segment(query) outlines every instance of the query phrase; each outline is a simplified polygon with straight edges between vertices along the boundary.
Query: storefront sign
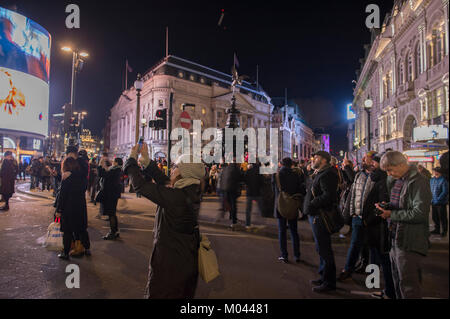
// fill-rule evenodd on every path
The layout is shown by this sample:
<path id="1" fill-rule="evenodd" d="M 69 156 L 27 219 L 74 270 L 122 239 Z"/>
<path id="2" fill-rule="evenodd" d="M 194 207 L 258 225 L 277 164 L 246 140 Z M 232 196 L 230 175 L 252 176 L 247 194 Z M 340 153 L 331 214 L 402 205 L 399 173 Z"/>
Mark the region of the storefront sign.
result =
<path id="1" fill-rule="evenodd" d="M 415 142 L 418 141 L 439 140 L 437 139 L 448 139 L 448 129 L 442 125 L 429 125 L 431 126 L 427 126 L 415 127 L 413 131 L 413 138 Z"/>
<path id="2" fill-rule="evenodd" d="M 408 157 L 408 161 L 411 162 L 434 162 L 433 157 L 422 157 L 410 156 L 412 157 Z"/>

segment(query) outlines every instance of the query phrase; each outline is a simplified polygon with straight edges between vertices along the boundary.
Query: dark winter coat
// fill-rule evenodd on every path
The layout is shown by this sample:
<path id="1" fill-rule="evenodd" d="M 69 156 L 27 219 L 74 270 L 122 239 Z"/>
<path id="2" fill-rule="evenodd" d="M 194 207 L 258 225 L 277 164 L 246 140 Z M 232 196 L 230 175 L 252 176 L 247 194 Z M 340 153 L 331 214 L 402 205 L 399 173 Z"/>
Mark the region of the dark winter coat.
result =
<path id="1" fill-rule="evenodd" d="M 230 164 L 224 168 L 223 171 L 221 178 L 221 190 L 228 192 L 235 192 L 240 193 L 240 183 L 242 178 L 240 169 L 238 165 L 236 164 Z"/>
<path id="2" fill-rule="evenodd" d="M 67 178 L 62 181 L 56 202 L 56 212 L 61 213 L 61 232 L 74 232 L 78 233 L 87 230 L 87 209 L 85 195 L 84 180 L 83 182 L 84 176 L 79 172 L 74 172 Z"/>
<path id="3" fill-rule="evenodd" d="M 247 186 L 247 191 L 246 195 L 249 196 L 253 196 L 257 197 L 261 196 L 261 192 L 263 183 L 263 176 L 264 175 L 260 174 L 260 169 L 258 165 L 254 165 L 246 172 L 245 177 L 245 182 Z"/>
<path id="4" fill-rule="evenodd" d="M 279 178 L 280 182 L 281 190 L 291 195 L 300 193 L 304 196 L 306 194 L 305 183 L 305 178 L 303 174 L 296 173 L 290 168 L 286 167 L 282 167 L 279 172 Z M 276 180 L 276 174 L 274 174 L 272 178 L 273 178 L 272 182 L 274 191 L 274 218 L 282 218 L 278 211 L 278 197 L 280 193 Z"/>
<path id="5" fill-rule="evenodd" d="M 143 174 L 134 158 L 129 158 L 126 163 L 124 170 L 129 177 L 137 192 L 158 205 L 154 227 L 154 243 L 150 263 L 150 269 L 146 297 L 154 299 L 181 299 L 194 297 L 198 278 L 198 250 L 199 244 L 198 221 L 198 214 L 200 206 L 200 190 L 199 185 L 188 186 L 183 189 L 169 188 L 164 185 L 169 179 L 156 167 L 156 162 L 152 161 Z M 157 182 L 146 181 L 145 176 L 151 176 Z"/>
<path id="6" fill-rule="evenodd" d="M 18 166 L 15 160 L 13 160 L 5 159 L 2 164 L 1 170 L 0 174 L 1 182 L 0 194 L 10 197 L 15 191 L 15 183 L 16 177 L 18 173 Z"/>
<path id="7" fill-rule="evenodd" d="M 79 156 L 77 159 L 81 169 L 81 174 L 83 178 L 82 180 L 84 184 L 85 190 L 87 190 L 88 186 L 89 165 L 89 158 L 88 160 L 87 156 Z"/>
<path id="8" fill-rule="evenodd" d="M 122 170 L 119 166 L 114 166 L 107 170 L 100 166 L 98 166 L 98 176 L 102 179 L 100 183 L 101 187 L 100 191 L 103 192 L 103 197 L 104 199 L 102 203 L 103 211 L 103 215 L 114 215 L 116 212 L 117 202 L 121 195 L 122 186 L 121 184 Z"/>
<path id="9" fill-rule="evenodd" d="M 362 216 L 363 222 L 366 227 L 366 231 L 367 241 L 370 247 L 378 248 L 381 253 L 385 254 L 389 252 L 390 248 L 389 232 L 388 229 L 387 221 L 377 215 L 377 210 L 375 206 L 376 203 L 389 202 L 390 198 L 387 188 L 387 173 L 379 169 L 375 169 L 370 175 L 370 179 L 375 183 L 369 193 L 366 200 L 363 205 Z"/>
<path id="10" fill-rule="evenodd" d="M 43 164 L 38 161 L 40 160 L 34 159 L 32 160 L 31 169 L 31 175 L 36 177 L 40 176 L 40 172 Z"/>
<path id="11" fill-rule="evenodd" d="M 326 211 L 332 209 L 337 202 L 337 197 L 338 177 L 335 172 L 335 168 L 329 167 L 324 169 L 313 176 L 311 187 L 308 187 L 306 197 L 305 197 L 303 213 L 309 215 L 314 216 L 319 214 L 319 210 L 322 209 Z M 315 196 L 312 195 L 313 191 Z"/>

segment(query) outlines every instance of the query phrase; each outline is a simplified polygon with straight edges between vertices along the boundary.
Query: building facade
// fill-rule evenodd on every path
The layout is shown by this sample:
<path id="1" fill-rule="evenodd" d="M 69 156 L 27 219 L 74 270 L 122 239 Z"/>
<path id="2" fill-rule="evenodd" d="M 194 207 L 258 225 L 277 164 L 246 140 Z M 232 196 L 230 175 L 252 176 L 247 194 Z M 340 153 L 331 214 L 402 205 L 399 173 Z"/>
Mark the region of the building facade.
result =
<path id="1" fill-rule="evenodd" d="M 362 61 L 361 68 L 354 92 L 353 108 L 356 114 L 354 130 L 354 154 L 359 162 L 369 147 L 381 153 L 389 149 L 402 151 L 407 155 L 411 150 L 417 155 L 431 155 L 430 151 L 437 151 L 433 160 L 435 162 L 446 147 L 444 142 L 448 135 L 432 141 L 437 147 L 419 140 L 418 135 L 413 133 L 419 129 L 433 125 L 448 129 L 449 115 L 449 95 L 448 73 L 449 69 L 448 42 L 448 0 L 399 0 L 394 2 L 393 10 L 385 19 L 381 29 L 373 35 L 372 43 L 366 50 L 366 56 Z M 370 108 L 365 107 L 367 99 L 373 103 L 367 103 Z M 415 161 L 412 155 L 410 160 Z"/>
<path id="2" fill-rule="evenodd" d="M 232 80 L 231 75 L 223 73 L 205 66 L 171 55 L 159 62 L 143 75 L 143 88 L 141 92 L 140 111 L 139 118 L 149 121 L 154 120 L 156 111 L 169 108 L 170 93 L 173 92 L 173 107 L 172 128 L 181 127 L 181 115 L 183 111 L 183 104 L 189 104 L 192 106 L 184 108 L 191 120 L 201 120 L 202 129 L 211 128 L 225 128 L 227 117 L 226 111 L 230 106 L 230 101 L 232 96 L 231 87 Z M 136 115 L 136 91 L 133 87 L 123 92 L 111 110 L 109 152 L 114 156 L 127 157 L 135 143 Z M 273 107 L 267 94 L 259 86 L 257 88 L 245 81 L 236 89 L 236 106 L 240 113 L 240 127 L 244 129 L 249 127 L 270 129 L 270 115 Z M 149 146 L 152 158 L 167 157 L 168 143 L 167 145 L 168 129 L 158 130 L 146 126 L 138 128 L 145 141 Z M 189 130 L 193 134 L 193 129 L 191 124 Z M 205 144 L 210 142 L 204 140 Z"/>
<path id="3" fill-rule="evenodd" d="M 285 98 L 273 98 L 272 101 L 274 108 L 272 116 L 272 127 L 280 128 L 279 135 L 279 141 L 278 145 L 279 159 L 289 157 L 295 160 L 304 159 L 309 159 L 318 149 L 318 143 L 316 143 L 315 136 L 312 129 L 308 125 L 304 119 L 299 105 L 292 101 L 285 101 Z"/>

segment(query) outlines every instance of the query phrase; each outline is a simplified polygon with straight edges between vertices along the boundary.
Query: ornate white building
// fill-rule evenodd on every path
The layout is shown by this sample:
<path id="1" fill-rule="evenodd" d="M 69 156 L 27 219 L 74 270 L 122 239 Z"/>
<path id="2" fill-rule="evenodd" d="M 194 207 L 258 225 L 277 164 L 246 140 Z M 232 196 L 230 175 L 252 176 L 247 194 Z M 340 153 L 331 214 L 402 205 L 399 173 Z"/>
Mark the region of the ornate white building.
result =
<path id="1" fill-rule="evenodd" d="M 305 121 L 301 113 L 300 107 L 292 101 L 287 102 L 284 98 L 273 98 L 272 101 L 275 107 L 272 116 L 272 127 L 280 127 L 278 145 L 279 159 L 290 157 L 295 160 L 304 159 L 309 159 L 314 152 L 318 151 L 320 147 L 315 138 L 313 131 Z"/>
<path id="2" fill-rule="evenodd" d="M 448 16 L 449 0 L 396 0 L 391 13 L 387 16 L 380 31 L 373 39 L 371 46 L 366 48 L 366 56 L 362 63 L 360 73 L 354 93 L 353 108 L 356 114 L 354 148 L 358 162 L 368 149 L 368 113 L 364 107 L 366 100 L 373 100 L 373 105 L 370 111 L 370 144 L 372 149 L 382 152 L 389 148 L 403 152 L 414 149 L 416 156 L 426 156 L 431 154 L 425 145 L 416 145 L 418 137 L 413 138 L 414 129 L 433 125 L 437 127 L 448 126 L 449 118 L 449 90 L 448 75 L 449 69 Z M 442 137 L 434 143 L 443 143 L 448 137 Z"/>
<path id="3" fill-rule="evenodd" d="M 225 128 L 227 117 L 225 111 L 229 108 L 232 94 L 231 89 L 231 75 L 220 72 L 205 66 L 171 55 L 159 62 L 144 74 L 142 78 L 144 82 L 141 94 L 141 111 L 139 117 L 148 120 L 155 120 L 155 114 L 158 109 L 168 109 L 170 92 L 173 92 L 173 109 L 172 128 L 180 127 L 180 117 L 184 103 L 192 104 L 196 107 L 186 107 L 185 111 L 189 113 L 192 120 L 201 120 L 203 130 L 210 127 Z M 135 142 L 136 110 L 136 91 L 134 87 L 124 91 L 111 110 L 110 153 L 116 156 L 124 157 L 128 156 Z M 244 129 L 248 127 L 261 128 L 270 128 L 270 116 L 272 108 L 269 97 L 260 87 L 256 88 L 249 83 L 244 81 L 241 86 L 237 85 L 236 96 L 236 106 L 240 113 L 240 127 Z M 167 157 L 167 130 L 155 130 L 147 126 L 141 134 L 150 147 L 152 157 Z M 190 129 L 192 133 L 192 124 Z"/>

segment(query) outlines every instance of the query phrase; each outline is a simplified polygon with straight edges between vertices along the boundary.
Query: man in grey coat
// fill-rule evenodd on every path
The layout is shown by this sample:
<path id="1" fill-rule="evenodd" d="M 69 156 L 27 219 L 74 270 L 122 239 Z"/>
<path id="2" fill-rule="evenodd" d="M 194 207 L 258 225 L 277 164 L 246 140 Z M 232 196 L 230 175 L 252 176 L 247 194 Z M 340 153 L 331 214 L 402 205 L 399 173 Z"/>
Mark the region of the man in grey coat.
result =
<path id="1" fill-rule="evenodd" d="M 429 246 L 429 218 L 432 196 L 429 184 L 426 178 L 421 175 L 414 166 L 410 166 L 402 152 L 390 151 L 383 155 L 380 164 L 381 168 L 387 172 L 388 176 L 387 184 L 390 195 L 390 202 L 384 205 L 374 204 L 382 212 L 381 217 L 388 220 L 392 241 L 392 247 L 390 253 L 393 277 L 397 299 L 417 299 L 422 298 L 421 289 L 421 277 L 423 260 L 427 254 Z"/>

